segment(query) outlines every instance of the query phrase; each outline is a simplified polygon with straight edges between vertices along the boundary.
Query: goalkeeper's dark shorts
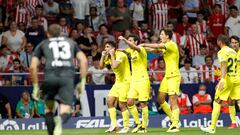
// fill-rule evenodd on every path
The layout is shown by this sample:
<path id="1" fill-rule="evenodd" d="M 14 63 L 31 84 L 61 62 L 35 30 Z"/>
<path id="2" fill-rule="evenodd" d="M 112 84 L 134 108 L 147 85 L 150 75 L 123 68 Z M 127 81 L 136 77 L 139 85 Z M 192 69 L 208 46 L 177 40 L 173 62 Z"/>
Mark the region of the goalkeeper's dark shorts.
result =
<path id="1" fill-rule="evenodd" d="M 63 104 L 72 105 L 74 97 L 74 78 L 70 76 L 61 77 L 59 76 L 55 76 L 54 74 L 50 74 L 45 76 L 45 79 L 41 87 L 41 88 L 43 91 L 43 95 L 45 100 L 56 100 Z"/>

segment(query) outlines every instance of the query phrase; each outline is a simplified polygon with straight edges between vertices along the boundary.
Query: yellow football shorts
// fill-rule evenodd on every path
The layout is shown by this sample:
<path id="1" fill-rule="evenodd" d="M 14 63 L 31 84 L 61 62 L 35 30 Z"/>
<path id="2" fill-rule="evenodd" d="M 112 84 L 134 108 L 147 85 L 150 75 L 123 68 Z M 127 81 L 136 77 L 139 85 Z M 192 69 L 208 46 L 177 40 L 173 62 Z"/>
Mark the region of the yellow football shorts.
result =
<path id="1" fill-rule="evenodd" d="M 138 99 L 138 101 L 148 101 L 150 97 L 150 81 L 148 80 L 144 80 L 136 82 L 131 82 L 130 87 L 130 89 L 128 93 L 128 98 L 131 98 Z"/>
<path id="2" fill-rule="evenodd" d="M 224 80 L 224 86 L 223 90 L 219 91 L 221 90 L 216 89 L 215 95 L 215 99 L 219 99 L 225 101 L 227 101 L 233 89 L 233 86 L 232 79 L 228 78 L 230 77 L 225 77 L 227 78 Z"/>
<path id="3" fill-rule="evenodd" d="M 127 102 L 127 95 L 129 90 L 130 84 L 131 83 L 118 83 L 118 82 L 114 84 L 109 92 L 108 96 L 110 96 L 118 98 L 119 101 L 122 102 Z"/>
<path id="4" fill-rule="evenodd" d="M 159 92 L 167 93 L 169 95 L 176 95 L 174 94 L 178 95 L 179 93 L 180 88 L 181 76 L 177 75 L 179 76 L 168 77 L 164 77 L 161 83 L 160 84 Z"/>

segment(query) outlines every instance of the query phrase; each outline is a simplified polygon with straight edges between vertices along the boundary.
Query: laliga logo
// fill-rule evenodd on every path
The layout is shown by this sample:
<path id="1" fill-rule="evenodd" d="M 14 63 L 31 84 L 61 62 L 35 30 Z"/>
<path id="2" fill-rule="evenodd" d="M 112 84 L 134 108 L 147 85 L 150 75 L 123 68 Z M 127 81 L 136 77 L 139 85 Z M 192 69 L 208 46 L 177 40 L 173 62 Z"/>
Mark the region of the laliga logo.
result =
<path id="1" fill-rule="evenodd" d="M 170 118 L 168 116 L 163 119 L 161 124 L 163 128 L 166 128 L 170 126 L 171 122 L 170 123 Z M 181 127 L 181 123 L 179 121 L 179 127 Z"/>
<path id="2" fill-rule="evenodd" d="M 170 118 L 168 116 L 163 119 L 161 124 L 163 128 L 165 128 L 169 126 L 170 122 Z"/>
<path id="3" fill-rule="evenodd" d="M 19 127 L 17 123 L 15 122 L 17 121 L 10 120 L 6 120 L 1 124 L 0 125 L 0 130 L 19 130 Z"/>

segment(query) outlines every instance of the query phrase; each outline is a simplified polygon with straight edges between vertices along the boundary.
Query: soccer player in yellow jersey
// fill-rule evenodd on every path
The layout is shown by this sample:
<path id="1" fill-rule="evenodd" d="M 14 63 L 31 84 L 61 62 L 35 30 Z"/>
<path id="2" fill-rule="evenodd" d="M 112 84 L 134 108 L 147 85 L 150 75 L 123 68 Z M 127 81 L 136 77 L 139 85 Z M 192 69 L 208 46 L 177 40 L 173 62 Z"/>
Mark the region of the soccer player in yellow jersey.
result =
<path id="1" fill-rule="evenodd" d="M 236 75 L 235 71 L 236 63 L 236 57 L 237 55 L 235 51 L 231 48 L 226 45 L 229 45 L 229 38 L 224 35 L 219 35 L 217 39 L 217 44 L 221 49 L 218 53 L 218 59 L 220 66 L 221 74 L 221 78 L 216 87 L 216 90 L 213 105 L 212 118 L 210 127 L 201 127 L 200 129 L 204 132 L 210 133 L 214 134 L 216 131 L 216 123 L 218 119 L 220 113 L 221 103 L 222 101 L 226 101 L 227 100 L 229 96 L 231 96 L 233 89 L 233 85 Z"/>
<path id="2" fill-rule="evenodd" d="M 114 42 L 110 41 L 105 44 L 105 49 L 102 53 L 102 55 L 100 61 L 100 68 L 104 68 L 105 65 L 111 65 L 111 67 L 116 77 L 116 80 L 108 95 L 107 99 L 108 109 L 111 121 L 111 125 L 109 129 L 104 132 L 108 132 L 127 133 L 130 131 L 129 126 L 129 113 L 127 109 L 127 96 L 129 89 L 131 77 L 130 67 L 127 55 L 122 52 L 116 50 L 116 45 Z M 115 103 L 117 101 L 119 101 L 119 106 L 121 110 L 123 119 L 123 124 L 124 128 L 119 131 L 118 131 L 116 114 Z"/>
<path id="3" fill-rule="evenodd" d="M 135 35 L 131 35 L 126 39 L 120 35 L 119 40 L 123 40 L 130 48 L 126 49 L 126 52 L 130 53 L 131 57 L 132 73 L 132 79 L 130 85 L 130 89 L 128 95 L 128 107 L 137 125 L 136 126 L 132 131 L 132 133 L 146 133 L 147 131 L 148 117 L 148 107 L 147 103 L 150 97 L 150 82 L 147 69 L 147 53 L 144 47 L 137 46 L 139 41 L 138 37 L 134 36 Z M 140 101 L 140 106 L 142 110 L 142 124 L 140 121 L 138 115 L 138 111 L 135 105 L 136 100 Z"/>
<path id="4" fill-rule="evenodd" d="M 160 105 L 160 106 L 164 111 L 170 118 L 172 124 L 168 130 L 166 131 L 169 132 L 179 132 L 179 125 L 178 127 L 179 119 L 179 110 L 177 102 L 179 92 L 181 77 L 179 67 L 179 53 L 177 44 L 171 40 L 172 36 L 172 31 L 166 29 L 162 29 L 160 32 L 160 36 L 161 42 L 160 44 L 142 44 L 142 46 L 147 47 L 149 47 L 155 49 L 164 49 L 164 55 L 163 55 L 165 62 L 166 66 L 165 72 L 165 76 L 160 85 L 160 88 L 158 94 L 158 101 Z M 171 107 L 171 110 L 169 104 L 165 101 L 167 95 L 169 95 Z"/>
<path id="5" fill-rule="evenodd" d="M 229 112 L 232 123 L 231 124 L 229 127 L 230 128 L 237 128 L 236 119 L 236 113 L 235 106 L 236 100 L 239 108 L 240 108 L 240 50 L 239 46 L 240 42 L 239 38 L 236 36 L 231 36 L 230 39 L 230 44 L 233 49 L 237 52 L 237 59 L 236 72 L 237 74 L 236 79 L 233 85 L 233 91 L 231 93 L 229 100 Z"/>

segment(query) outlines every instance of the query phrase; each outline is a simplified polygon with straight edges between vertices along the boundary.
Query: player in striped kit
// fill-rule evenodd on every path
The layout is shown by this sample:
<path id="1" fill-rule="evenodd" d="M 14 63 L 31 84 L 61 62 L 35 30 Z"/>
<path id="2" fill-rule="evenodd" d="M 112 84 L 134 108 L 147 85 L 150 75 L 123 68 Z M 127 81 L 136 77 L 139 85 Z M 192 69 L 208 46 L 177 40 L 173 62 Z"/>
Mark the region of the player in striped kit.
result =
<path id="1" fill-rule="evenodd" d="M 166 26 L 167 26 L 168 18 L 168 7 L 166 3 L 164 3 L 164 0 L 158 0 L 158 2 L 153 4 L 152 5 L 150 9 L 150 16 L 149 21 L 150 19 L 150 25 L 152 25 L 152 29 L 159 31 Z"/>
<path id="2" fill-rule="evenodd" d="M 199 74 L 199 78 L 200 82 L 215 82 L 217 79 L 217 77 L 218 76 L 214 75 L 214 71 L 219 69 L 218 68 L 216 65 L 213 65 L 213 60 L 212 56 L 209 55 L 205 57 L 205 63 L 204 65 L 200 65 L 197 70 L 202 71 Z"/>
<path id="3" fill-rule="evenodd" d="M 203 44 L 207 46 L 208 49 L 208 44 L 206 39 L 204 35 L 199 33 L 197 30 L 197 26 L 196 24 L 192 24 L 191 29 L 192 27 L 192 33 L 187 37 L 186 44 L 186 48 L 189 49 L 190 53 L 190 54 L 192 57 L 196 55 L 199 55 L 200 53 L 200 44 Z"/>

